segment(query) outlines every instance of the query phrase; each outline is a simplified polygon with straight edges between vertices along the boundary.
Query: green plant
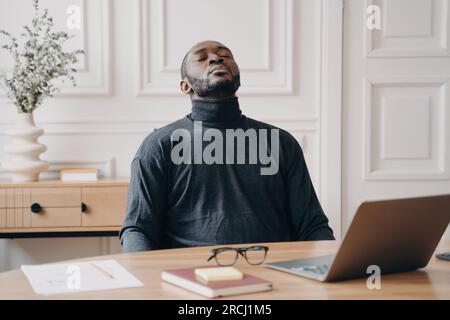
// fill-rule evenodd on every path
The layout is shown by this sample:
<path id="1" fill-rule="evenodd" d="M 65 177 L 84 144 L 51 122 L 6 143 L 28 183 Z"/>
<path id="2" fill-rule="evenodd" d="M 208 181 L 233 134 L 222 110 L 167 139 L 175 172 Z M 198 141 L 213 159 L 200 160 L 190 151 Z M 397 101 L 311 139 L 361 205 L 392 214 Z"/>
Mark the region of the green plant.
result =
<path id="1" fill-rule="evenodd" d="M 8 37 L 11 43 L 1 46 L 12 54 L 14 61 L 13 71 L 9 73 L 4 72 L 0 73 L 0 86 L 5 90 L 8 97 L 17 108 L 19 113 L 31 113 L 42 104 L 44 98 L 48 96 L 51 97 L 60 90 L 54 83 L 54 80 L 59 78 L 70 79 L 73 85 L 76 86 L 76 82 L 73 74 L 77 70 L 71 66 L 78 62 L 78 56 L 85 53 L 81 50 L 77 50 L 68 52 L 63 49 L 64 43 L 73 37 L 64 32 L 53 32 L 54 25 L 53 20 L 48 14 L 48 10 L 46 8 L 41 15 L 39 7 L 39 0 L 33 0 L 33 3 L 35 15 L 32 21 L 31 27 L 24 26 L 25 31 L 21 35 L 24 44 L 20 48 L 17 39 L 8 32 L 4 30 L 0 30 L 0 34 Z"/>

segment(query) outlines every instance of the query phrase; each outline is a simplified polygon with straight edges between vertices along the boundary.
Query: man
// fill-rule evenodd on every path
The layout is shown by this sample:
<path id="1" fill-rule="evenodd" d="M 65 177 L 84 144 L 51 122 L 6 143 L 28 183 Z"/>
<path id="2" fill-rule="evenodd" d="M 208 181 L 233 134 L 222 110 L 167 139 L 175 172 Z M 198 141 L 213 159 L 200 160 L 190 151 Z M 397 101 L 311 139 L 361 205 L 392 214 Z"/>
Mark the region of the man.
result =
<path id="1" fill-rule="evenodd" d="M 181 91 L 191 97 L 192 111 L 189 115 L 148 135 L 138 150 L 131 164 L 131 179 L 125 217 L 120 236 L 124 251 L 128 252 L 191 246 L 303 240 L 330 240 L 334 238 L 312 185 L 301 148 L 298 143 L 288 132 L 270 125 L 248 118 L 241 113 L 236 92 L 240 86 L 240 73 L 231 51 L 221 43 L 214 41 L 205 41 L 195 45 L 184 57 L 181 68 Z"/>

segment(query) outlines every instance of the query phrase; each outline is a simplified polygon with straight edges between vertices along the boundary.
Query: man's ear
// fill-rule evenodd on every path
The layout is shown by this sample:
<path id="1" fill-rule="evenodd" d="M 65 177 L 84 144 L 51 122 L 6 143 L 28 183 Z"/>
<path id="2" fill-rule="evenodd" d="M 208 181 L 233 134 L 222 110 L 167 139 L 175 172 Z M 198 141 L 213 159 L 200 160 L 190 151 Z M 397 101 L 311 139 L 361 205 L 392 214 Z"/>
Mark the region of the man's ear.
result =
<path id="1" fill-rule="evenodd" d="M 188 81 L 184 80 L 182 80 L 180 81 L 180 85 L 181 91 L 185 94 L 190 94 L 193 90 L 191 86 Z"/>

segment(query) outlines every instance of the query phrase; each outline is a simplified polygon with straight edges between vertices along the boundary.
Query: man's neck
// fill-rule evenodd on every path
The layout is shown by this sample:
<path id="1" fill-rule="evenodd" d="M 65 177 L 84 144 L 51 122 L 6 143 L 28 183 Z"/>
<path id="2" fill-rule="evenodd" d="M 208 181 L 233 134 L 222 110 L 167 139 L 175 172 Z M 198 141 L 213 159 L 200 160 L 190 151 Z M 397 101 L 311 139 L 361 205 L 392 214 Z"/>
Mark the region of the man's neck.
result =
<path id="1" fill-rule="evenodd" d="M 194 101 L 199 101 L 210 102 L 214 103 L 215 102 L 219 102 L 226 101 L 237 97 L 236 96 L 235 94 L 229 95 L 230 94 L 224 95 L 220 95 L 220 93 L 217 94 L 213 96 L 201 97 L 196 94 L 193 94 L 191 97 L 191 102 Z"/>

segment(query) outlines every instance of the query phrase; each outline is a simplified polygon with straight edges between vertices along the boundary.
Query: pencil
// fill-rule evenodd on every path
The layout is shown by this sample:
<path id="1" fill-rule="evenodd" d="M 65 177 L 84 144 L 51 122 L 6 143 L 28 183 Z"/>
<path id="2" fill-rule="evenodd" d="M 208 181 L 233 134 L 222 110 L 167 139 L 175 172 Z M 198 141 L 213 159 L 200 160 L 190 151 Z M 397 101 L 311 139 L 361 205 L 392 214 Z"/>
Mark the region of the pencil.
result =
<path id="1" fill-rule="evenodd" d="M 105 270 L 97 265 L 93 262 L 91 262 L 90 265 L 107 277 L 113 279 L 114 279 L 114 276 L 110 273 Z"/>

